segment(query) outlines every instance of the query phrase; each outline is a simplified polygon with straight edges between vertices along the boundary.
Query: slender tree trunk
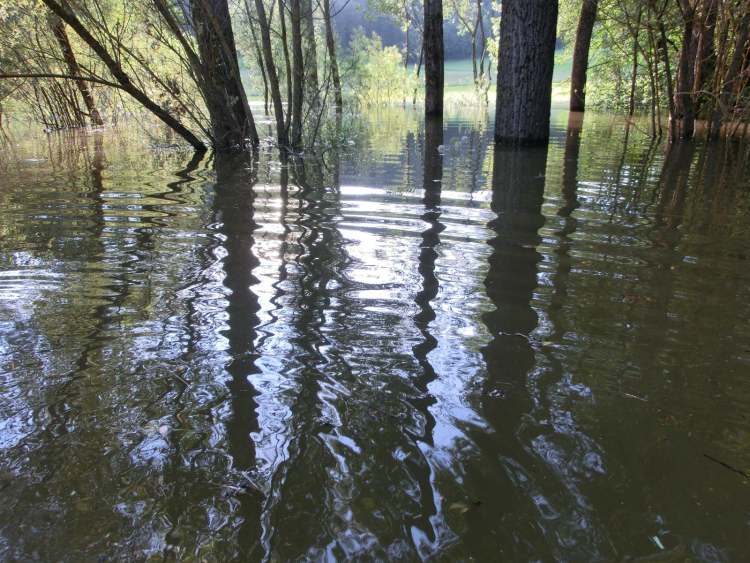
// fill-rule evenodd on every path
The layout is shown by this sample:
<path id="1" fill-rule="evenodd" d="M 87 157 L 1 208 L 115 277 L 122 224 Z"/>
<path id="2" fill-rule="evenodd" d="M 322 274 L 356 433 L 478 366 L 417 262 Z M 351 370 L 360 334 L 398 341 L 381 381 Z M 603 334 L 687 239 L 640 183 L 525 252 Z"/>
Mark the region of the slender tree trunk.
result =
<path id="1" fill-rule="evenodd" d="M 483 0 L 476 0 L 477 4 L 477 9 L 478 31 L 479 36 L 477 39 L 479 42 L 480 47 L 479 70 L 480 77 L 484 77 L 484 66 L 486 50 L 486 36 L 484 30 Z"/>
<path id="2" fill-rule="evenodd" d="M 288 98 L 287 103 L 288 105 L 286 114 L 285 125 L 288 138 L 291 127 L 291 120 L 294 106 L 293 97 L 293 73 L 291 59 L 289 51 L 286 21 L 286 14 L 285 5 L 283 2 L 279 4 L 279 22 L 283 56 L 284 56 L 286 88 Z"/>
<path id="3" fill-rule="evenodd" d="M 302 0 L 303 19 L 302 22 L 302 31 L 304 46 L 304 62 L 306 98 L 313 109 L 313 113 L 317 113 L 317 110 L 320 104 L 319 95 L 319 82 L 317 64 L 317 44 L 315 36 L 314 15 L 314 10 L 312 0 Z"/>
<path id="4" fill-rule="evenodd" d="M 635 96 L 637 81 L 639 48 L 637 34 L 634 38 L 632 57 L 631 82 L 630 87 L 629 104 L 628 113 L 629 117 L 633 117 L 635 110 Z"/>
<path id="5" fill-rule="evenodd" d="M 652 11 L 657 19 L 657 31 L 658 33 L 656 43 L 658 53 L 661 57 L 664 68 L 664 75 L 667 88 L 666 94 L 669 113 L 669 130 L 670 138 L 674 139 L 676 135 L 675 122 L 675 103 L 674 88 L 668 46 L 667 35 L 663 19 L 664 13 L 657 13 L 654 0 L 651 0 Z M 660 107 L 657 102 L 657 109 Z"/>
<path id="6" fill-rule="evenodd" d="M 208 111 L 211 118 L 215 146 L 219 151 L 244 146 L 247 138 L 254 145 L 258 145 L 259 140 L 253 117 L 248 106 L 240 75 L 236 49 L 227 0 L 190 0 L 191 14 L 199 52 L 206 82 L 206 102 Z"/>
<path id="7" fill-rule="evenodd" d="M 264 109 L 267 114 L 269 111 L 269 79 L 267 75 L 266 66 L 264 59 L 264 54 L 258 39 L 249 4 L 249 0 L 245 0 L 244 3 L 247 15 L 253 43 L 257 63 L 260 70 L 264 89 Z M 268 23 L 266 19 L 262 23 L 258 14 L 258 25 L 261 29 L 268 28 Z"/>
<path id="8" fill-rule="evenodd" d="M 423 45 L 425 72 L 425 115 L 442 115 L 444 98 L 444 52 L 443 29 L 443 15 L 442 0 L 424 0 L 424 18 Z"/>
<path id="9" fill-rule="evenodd" d="M 688 139 L 693 136 L 695 124 L 695 117 L 692 88 L 694 83 L 694 58 L 695 54 L 694 25 L 695 11 L 689 0 L 680 0 L 683 19 L 683 37 L 678 61 L 677 80 L 677 87 L 674 100 L 675 112 L 673 119 L 673 126 L 678 128 L 679 136 L 684 139 Z"/>
<path id="10" fill-rule="evenodd" d="M 287 127 L 285 123 L 283 105 L 280 88 L 277 70 L 273 56 L 269 22 L 267 17 L 263 0 L 255 0 L 256 13 L 260 29 L 262 50 L 266 72 L 270 89 L 277 131 L 277 139 L 280 146 L 288 146 L 288 141 Z M 246 4 L 247 9 L 249 14 L 249 6 Z"/>
<path id="11" fill-rule="evenodd" d="M 504 0 L 499 47 L 500 56 L 498 72 L 495 135 L 496 144 L 527 144 L 546 143 L 549 137 L 551 92 L 558 8 L 558 0 Z"/>
<path id="12" fill-rule="evenodd" d="M 71 45 L 65 28 L 65 24 L 61 18 L 54 14 L 50 14 L 50 26 L 61 51 L 67 67 L 68 73 L 72 76 L 80 77 L 80 68 Z M 104 123 L 97 108 L 89 84 L 85 81 L 80 79 L 75 81 L 79 92 L 83 100 L 87 110 L 91 124 L 96 127 L 102 127 Z"/>
<path id="13" fill-rule="evenodd" d="M 571 80 L 570 110 L 584 112 L 585 108 L 585 90 L 587 79 L 587 75 L 589 52 L 593 30 L 597 15 L 598 0 L 583 0 L 582 6 L 577 29 L 573 58 Z"/>
<path id="14" fill-rule="evenodd" d="M 343 104 L 342 89 L 336 51 L 335 38 L 333 30 L 333 24 L 330 9 L 330 0 L 323 0 L 323 8 L 325 24 L 326 37 L 326 41 L 331 70 L 331 76 L 333 84 L 335 109 L 338 116 L 342 113 Z M 407 61 L 408 59 L 408 50 L 407 52 Z"/>
<path id="15" fill-rule="evenodd" d="M 121 88 L 190 144 L 197 150 L 202 151 L 206 150 L 204 143 L 193 133 L 183 125 L 167 111 L 154 102 L 141 90 L 135 86 L 119 64 L 99 41 L 95 39 L 72 11 L 55 0 L 41 0 L 45 5 L 56 15 L 72 28 L 77 34 L 92 50 L 108 69 Z"/>
<path id="16" fill-rule="evenodd" d="M 292 121 L 291 126 L 292 140 L 292 146 L 296 148 L 302 147 L 303 87 L 305 77 L 302 44 L 302 17 L 301 0 L 291 0 L 291 19 L 293 82 L 292 105 Z"/>
<path id="17" fill-rule="evenodd" d="M 420 49 L 420 53 L 417 66 L 416 67 L 416 78 L 419 79 L 421 69 L 423 64 L 424 54 L 424 44 L 422 44 Z M 412 105 L 416 108 L 417 99 L 417 95 L 418 89 L 416 85 L 413 94 L 413 98 Z"/>

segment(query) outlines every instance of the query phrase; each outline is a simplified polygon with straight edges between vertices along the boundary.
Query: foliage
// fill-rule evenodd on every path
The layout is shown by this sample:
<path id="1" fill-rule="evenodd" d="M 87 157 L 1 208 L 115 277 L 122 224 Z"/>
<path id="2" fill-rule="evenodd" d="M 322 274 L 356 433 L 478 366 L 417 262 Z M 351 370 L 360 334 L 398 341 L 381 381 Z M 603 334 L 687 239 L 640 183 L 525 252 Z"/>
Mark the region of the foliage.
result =
<path id="1" fill-rule="evenodd" d="M 380 37 L 375 34 L 368 36 L 361 32 L 354 34 L 350 47 L 351 54 L 348 62 L 350 70 L 348 76 L 350 91 L 356 100 L 362 105 L 378 105 L 410 99 L 417 84 L 416 76 L 403 65 L 403 59 L 401 51 L 395 46 L 383 47 Z"/>

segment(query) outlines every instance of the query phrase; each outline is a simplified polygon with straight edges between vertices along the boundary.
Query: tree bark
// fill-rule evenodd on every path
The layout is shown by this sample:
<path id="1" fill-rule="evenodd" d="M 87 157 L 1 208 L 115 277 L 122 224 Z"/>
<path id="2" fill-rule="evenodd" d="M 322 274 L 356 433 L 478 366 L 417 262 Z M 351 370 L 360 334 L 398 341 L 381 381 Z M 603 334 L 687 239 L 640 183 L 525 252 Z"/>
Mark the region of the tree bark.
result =
<path id="1" fill-rule="evenodd" d="M 570 111 L 585 112 L 585 90 L 587 79 L 588 62 L 590 46 L 593 30 L 597 15 L 598 0 L 583 0 L 582 6 L 577 29 L 573 58 L 571 80 Z"/>
<path id="2" fill-rule="evenodd" d="M 551 93 L 558 8 L 558 0 L 504 0 L 499 45 L 500 55 L 498 69 L 495 132 L 496 144 L 533 144 L 546 143 L 549 137 Z"/>
<path id="3" fill-rule="evenodd" d="M 65 28 L 65 24 L 61 18 L 54 14 L 50 14 L 50 27 L 61 51 L 70 75 L 80 77 L 80 68 L 71 45 Z M 85 80 L 79 79 L 74 81 L 86 107 L 91 124 L 96 127 L 102 127 L 104 123 L 96 106 L 89 84 Z"/>
<path id="4" fill-rule="evenodd" d="M 190 0 L 191 14 L 206 84 L 206 102 L 212 125 L 215 147 L 220 150 L 225 150 L 244 146 L 247 138 L 254 145 L 258 145 L 259 140 L 253 117 L 247 103 L 245 92 L 241 81 L 235 43 L 227 0 Z"/>
<path id="5" fill-rule="evenodd" d="M 71 27 L 92 50 L 104 64 L 123 90 L 136 100 L 146 109 L 152 113 L 184 139 L 198 151 L 205 151 L 206 147 L 204 143 L 180 122 L 147 96 L 144 92 L 135 86 L 119 64 L 99 41 L 95 39 L 72 11 L 68 8 L 63 6 L 55 0 L 41 0 L 45 5 L 56 15 Z"/>
<path id="6" fill-rule="evenodd" d="M 327 49 L 331 68 L 331 76 L 333 84 L 335 109 L 336 113 L 340 115 L 342 111 L 343 104 L 342 89 L 338 64 L 336 51 L 335 40 L 331 15 L 330 10 L 330 0 L 323 0 L 323 8 L 325 24 Z M 408 59 L 408 48 L 407 50 L 407 61 Z"/>
<path id="7" fill-rule="evenodd" d="M 442 115 L 444 98 L 444 51 L 443 28 L 443 13 L 442 0 L 424 0 L 424 17 L 423 44 L 425 75 L 425 115 Z"/>

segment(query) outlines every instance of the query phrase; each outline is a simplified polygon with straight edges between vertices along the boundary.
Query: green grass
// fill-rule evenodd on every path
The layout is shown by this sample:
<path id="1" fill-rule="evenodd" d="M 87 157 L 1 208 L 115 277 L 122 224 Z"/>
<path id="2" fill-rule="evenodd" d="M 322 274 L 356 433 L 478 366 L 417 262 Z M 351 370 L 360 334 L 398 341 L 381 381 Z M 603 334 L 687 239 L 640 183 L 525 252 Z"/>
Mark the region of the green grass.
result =
<path id="1" fill-rule="evenodd" d="M 459 60 L 450 60 L 445 62 L 445 100 L 459 103 L 476 101 L 473 82 L 473 73 L 471 59 L 463 59 Z M 552 106 L 559 106 L 567 105 L 569 98 L 569 81 L 571 73 L 572 61 L 570 55 L 562 51 L 557 51 L 555 58 L 555 64 L 553 75 Z M 256 92 L 249 88 L 250 82 L 250 71 L 243 66 L 241 70 L 241 75 L 249 96 L 254 101 L 262 100 L 262 92 Z M 489 100 L 493 101 L 495 97 L 496 68 L 492 67 L 492 85 L 488 94 Z M 411 65 L 411 71 L 415 72 L 415 65 Z"/>
<path id="2" fill-rule="evenodd" d="M 445 62 L 445 95 L 448 100 L 459 101 L 466 98 L 474 96 L 473 75 L 471 58 L 460 60 L 450 60 Z M 553 75 L 553 84 L 552 101 L 553 105 L 560 105 L 567 104 L 569 93 L 569 81 L 571 73 L 572 62 L 569 54 L 560 51 L 556 53 Z M 493 66 L 493 83 L 489 93 L 490 101 L 495 98 L 495 89 L 494 85 L 496 70 Z"/>

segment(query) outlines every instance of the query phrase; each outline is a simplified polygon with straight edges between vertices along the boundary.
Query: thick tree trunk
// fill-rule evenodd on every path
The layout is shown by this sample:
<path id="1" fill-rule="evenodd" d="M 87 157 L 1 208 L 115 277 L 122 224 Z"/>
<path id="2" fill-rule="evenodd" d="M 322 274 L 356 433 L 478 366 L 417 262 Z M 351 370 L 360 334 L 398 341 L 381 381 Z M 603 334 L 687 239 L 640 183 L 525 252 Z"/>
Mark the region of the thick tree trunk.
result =
<path id="1" fill-rule="evenodd" d="M 263 2 L 263 0 L 255 0 L 256 12 L 260 29 L 262 49 L 267 79 L 269 84 L 276 123 L 277 131 L 277 138 L 279 145 L 284 146 L 288 145 L 288 137 L 287 130 L 284 118 L 284 112 L 278 76 L 273 54 L 270 32 L 270 27 Z"/>
<path id="2" fill-rule="evenodd" d="M 684 139 L 688 139 L 693 136 L 695 124 L 695 115 L 692 89 L 694 81 L 694 58 L 695 54 L 694 29 L 694 19 L 695 13 L 694 9 L 690 4 L 690 0 L 681 0 L 683 21 L 683 38 L 678 62 L 677 83 L 674 102 L 675 110 L 672 125 L 678 129 L 677 133 Z"/>
<path id="3" fill-rule="evenodd" d="M 442 0 L 424 0 L 424 19 L 423 44 L 425 75 L 425 115 L 442 115 L 443 111 L 444 81 L 444 52 L 443 29 L 443 17 Z"/>
<path id="4" fill-rule="evenodd" d="M 552 80 L 558 8 L 558 0 L 504 0 L 500 34 L 495 131 L 495 143 L 514 144 L 526 144 L 545 143 L 549 137 L 549 128 Z"/>
<path id="5" fill-rule="evenodd" d="M 570 111 L 585 111 L 585 90 L 587 79 L 588 62 L 590 45 L 597 14 L 598 0 L 583 0 L 582 6 L 577 29 L 574 51 L 571 79 Z"/>
<path id="6" fill-rule="evenodd" d="M 141 90 L 135 86 L 119 64 L 99 41 L 95 39 L 72 11 L 55 0 L 41 0 L 45 5 L 73 29 L 76 33 L 92 50 L 103 63 L 123 90 L 136 100 L 146 109 L 152 113 L 189 143 L 197 150 L 205 152 L 206 148 L 202 141 L 168 112 L 153 101 Z"/>
<path id="7" fill-rule="evenodd" d="M 236 49 L 227 0 L 190 0 L 192 19 L 206 84 L 206 103 L 212 124 L 215 148 L 222 150 L 243 147 L 248 139 L 253 145 L 257 145 L 259 140 L 253 117 L 248 106 L 240 75 Z"/>
<path id="8" fill-rule="evenodd" d="M 305 77 L 302 44 L 302 19 L 301 0 L 291 0 L 291 20 L 293 81 L 292 104 L 291 138 L 292 146 L 298 149 L 302 144 L 302 123 L 303 101 L 303 88 Z"/>
<path id="9" fill-rule="evenodd" d="M 337 58 L 334 33 L 330 9 L 330 0 L 323 0 L 323 7 L 326 35 L 326 40 L 334 92 L 334 96 L 335 110 L 337 114 L 341 114 L 343 105 L 342 89 Z M 407 61 L 408 59 L 408 47 L 407 49 Z"/>
<path id="10" fill-rule="evenodd" d="M 65 29 L 65 24 L 59 16 L 52 14 L 50 16 L 50 26 L 61 51 L 67 67 L 68 73 L 72 76 L 80 77 L 80 69 Z M 89 85 L 85 80 L 80 79 L 75 81 L 76 85 L 86 107 L 91 124 L 96 127 L 102 127 L 104 123 L 97 108 Z"/>

